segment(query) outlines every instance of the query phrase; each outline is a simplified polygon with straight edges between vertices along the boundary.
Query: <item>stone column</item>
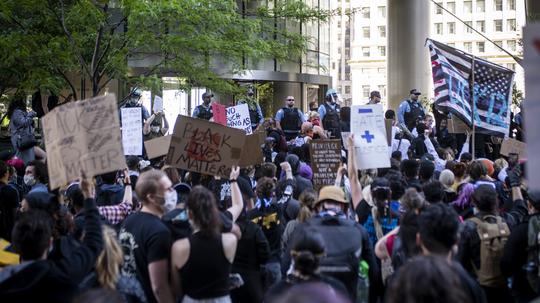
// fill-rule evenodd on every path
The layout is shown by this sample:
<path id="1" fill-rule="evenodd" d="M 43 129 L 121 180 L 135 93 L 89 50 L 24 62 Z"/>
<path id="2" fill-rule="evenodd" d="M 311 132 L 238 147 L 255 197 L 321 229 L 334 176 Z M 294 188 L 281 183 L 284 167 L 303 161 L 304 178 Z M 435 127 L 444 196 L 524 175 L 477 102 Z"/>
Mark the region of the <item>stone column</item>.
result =
<path id="1" fill-rule="evenodd" d="M 527 23 L 536 21 L 540 21 L 540 1 L 536 0 L 526 0 L 526 9 Z"/>
<path id="2" fill-rule="evenodd" d="M 388 92 L 388 105 L 389 109 L 396 109 L 401 101 L 408 96 L 411 89 L 415 88 L 422 92 L 422 97 L 433 97 L 429 51 L 424 47 L 426 38 L 429 37 L 431 22 L 431 10 L 430 2 L 425 0 L 388 0 L 387 23 L 387 70 Z"/>

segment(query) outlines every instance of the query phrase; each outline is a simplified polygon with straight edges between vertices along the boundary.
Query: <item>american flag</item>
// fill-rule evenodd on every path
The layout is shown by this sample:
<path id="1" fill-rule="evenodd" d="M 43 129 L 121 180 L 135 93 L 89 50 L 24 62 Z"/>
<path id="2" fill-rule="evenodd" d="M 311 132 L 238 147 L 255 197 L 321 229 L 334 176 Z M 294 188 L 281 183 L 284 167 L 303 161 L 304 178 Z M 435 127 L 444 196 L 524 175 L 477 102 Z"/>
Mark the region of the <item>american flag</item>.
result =
<path id="1" fill-rule="evenodd" d="M 508 136 L 510 123 L 509 105 L 514 75 L 513 71 L 477 57 L 464 52 L 436 41 L 428 39 L 426 43 L 430 50 L 435 94 L 435 108 L 441 111 L 448 112 L 464 121 L 471 127 L 474 119 L 474 122 L 477 132 L 496 136 Z M 471 68 L 474 60 L 474 70 Z M 473 83 L 473 71 L 474 73 L 474 86 Z"/>

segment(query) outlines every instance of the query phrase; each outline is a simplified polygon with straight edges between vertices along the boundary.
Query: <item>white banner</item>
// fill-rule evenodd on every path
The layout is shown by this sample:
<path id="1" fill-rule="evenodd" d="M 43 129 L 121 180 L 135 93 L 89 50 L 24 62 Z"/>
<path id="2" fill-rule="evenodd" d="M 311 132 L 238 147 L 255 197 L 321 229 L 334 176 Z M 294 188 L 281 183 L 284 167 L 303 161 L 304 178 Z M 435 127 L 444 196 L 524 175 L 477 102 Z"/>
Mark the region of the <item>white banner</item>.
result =
<path id="1" fill-rule="evenodd" d="M 355 136 L 355 145 L 357 157 L 357 167 L 360 169 L 369 169 L 390 167 L 390 160 L 388 156 L 388 149 L 389 149 L 382 105 L 378 104 L 376 105 L 364 105 L 352 106 L 351 111 L 351 131 Z"/>
<path id="2" fill-rule="evenodd" d="M 143 142 L 142 125 L 143 127 L 141 107 L 135 107 L 133 108 L 121 108 L 122 136 L 122 140 L 124 155 L 142 155 L 143 149 Z"/>
<path id="3" fill-rule="evenodd" d="M 163 100 L 161 96 L 156 95 L 154 99 L 153 112 L 155 113 L 162 112 L 163 110 Z"/>
<path id="4" fill-rule="evenodd" d="M 252 134 L 251 122 L 249 113 L 249 109 L 247 104 L 243 104 L 235 106 L 226 108 L 227 114 L 227 126 L 234 128 L 241 129 L 245 130 L 247 135 Z"/>

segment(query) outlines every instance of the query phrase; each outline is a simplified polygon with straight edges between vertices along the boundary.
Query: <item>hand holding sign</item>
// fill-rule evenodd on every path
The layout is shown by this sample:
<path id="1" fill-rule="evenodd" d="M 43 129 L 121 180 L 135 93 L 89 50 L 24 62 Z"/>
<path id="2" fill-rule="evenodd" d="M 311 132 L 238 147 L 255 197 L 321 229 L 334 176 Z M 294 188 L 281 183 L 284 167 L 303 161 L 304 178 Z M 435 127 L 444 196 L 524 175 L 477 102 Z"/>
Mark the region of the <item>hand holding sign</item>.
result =
<path id="1" fill-rule="evenodd" d="M 389 147 L 387 140 L 387 135 L 382 105 L 378 104 L 376 105 L 371 105 L 353 106 L 351 110 L 351 133 L 357 134 L 354 140 L 354 146 L 356 149 L 358 168 L 363 169 L 382 168 L 390 166 L 390 160 L 388 154 Z"/>

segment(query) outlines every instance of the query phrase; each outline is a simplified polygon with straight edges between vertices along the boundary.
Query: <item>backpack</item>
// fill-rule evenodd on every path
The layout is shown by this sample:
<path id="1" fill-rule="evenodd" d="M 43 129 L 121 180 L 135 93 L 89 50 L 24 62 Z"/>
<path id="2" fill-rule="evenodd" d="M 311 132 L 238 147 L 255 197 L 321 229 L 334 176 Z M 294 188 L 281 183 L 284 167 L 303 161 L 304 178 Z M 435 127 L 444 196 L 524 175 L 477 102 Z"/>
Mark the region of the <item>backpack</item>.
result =
<path id="1" fill-rule="evenodd" d="M 381 271 L 383 283 L 386 283 L 387 279 L 394 273 L 394 269 L 393 267 L 391 258 L 386 258 L 385 260 L 381 260 Z M 377 210 L 376 206 L 372 206 L 372 214 L 373 222 L 377 240 L 379 240 L 384 237 L 383 228 L 380 222 L 376 218 L 376 210 Z M 383 249 L 385 250 L 386 254 L 390 256 L 389 251 L 388 253 L 386 245 L 383 245 Z M 375 243 L 372 244 L 375 245 Z"/>
<path id="2" fill-rule="evenodd" d="M 475 217 L 468 219 L 476 224 L 477 228 L 477 232 L 480 239 L 480 268 L 476 268 L 473 262 L 473 268 L 477 276 L 478 281 L 480 285 L 490 287 L 497 287 L 504 286 L 506 282 L 499 265 L 504 251 L 504 247 L 510 234 L 510 231 L 507 224 L 503 221 L 501 217 L 492 215 L 483 216 L 482 219 Z M 496 223 L 490 223 L 485 220 L 490 217 L 496 219 Z"/>
<path id="3" fill-rule="evenodd" d="M 526 274 L 529 284 L 534 291 L 537 292 L 540 290 L 540 273 L 539 269 L 540 263 L 540 216 L 530 216 L 528 223 L 528 244 L 527 249 L 528 253 L 527 258 Z"/>

